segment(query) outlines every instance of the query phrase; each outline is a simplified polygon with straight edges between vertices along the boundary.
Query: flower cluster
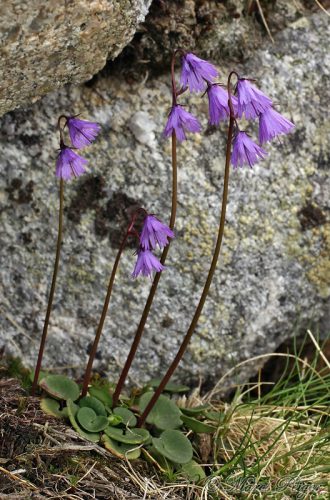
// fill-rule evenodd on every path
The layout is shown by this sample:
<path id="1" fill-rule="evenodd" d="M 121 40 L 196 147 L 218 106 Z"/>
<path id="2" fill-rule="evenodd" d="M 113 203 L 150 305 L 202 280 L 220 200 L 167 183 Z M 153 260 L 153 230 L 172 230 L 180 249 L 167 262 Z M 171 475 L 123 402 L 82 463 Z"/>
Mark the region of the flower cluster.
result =
<path id="1" fill-rule="evenodd" d="M 64 180 L 68 180 L 72 177 L 77 177 L 85 173 L 84 165 L 88 163 L 86 159 L 74 152 L 72 148 L 64 144 L 62 137 L 62 128 L 61 131 L 60 152 L 57 158 L 56 165 L 56 176 Z M 62 117 L 66 119 L 64 127 L 67 126 L 68 128 L 70 138 L 73 148 L 80 149 L 86 146 L 89 146 L 99 133 L 101 128 L 99 124 L 74 117 Z"/>
<path id="2" fill-rule="evenodd" d="M 239 78 L 236 86 L 237 102 L 237 109 L 235 113 L 235 118 L 242 118 L 244 115 L 247 120 L 259 119 L 259 145 L 252 141 L 245 131 L 240 131 L 237 125 L 233 146 L 232 158 L 232 163 L 234 167 L 242 166 L 247 163 L 250 167 L 256 163 L 267 155 L 266 151 L 261 147 L 264 143 L 270 141 L 280 134 L 287 134 L 294 128 L 294 124 L 279 113 L 274 109 L 272 100 L 257 88 L 249 79 Z"/>
<path id="3" fill-rule="evenodd" d="M 174 234 L 171 229 L 152 214 L 147 214 L 144 220 L 142 230 L 139 236 L 140 244 L 137 254 L 137 260 L 132 275 L 135 279 L 140 274 L 147 277 L 152 275 L 153 272 L 159 272 L 165 269 L 165 268 L 158 259 L 152 252 L 157 246 L 161 249 L 169 244 L 169 239 L 174 239 Z"/>
<path id="4" fill-rule="evenodd" d="M 218 76 L 218 72 L 214 65 L 206 61 L 199 58 L 193 54 L 187 53 L 182 56 L 182 69 L 180 82 L 184 91 L 189 87 L 190 92 L 200 92 L 204 90 L 206 86 Z M 186 139 L 186 132 L 191 132 L 195 133 L 201 131 L 201 125 L 197 118 L 185 110 L 182 106 L 177 104 L 175 94 L 173 105 L 169 114 L 168 120 L 163 134 L 168 138 L 173 132 L 179 141 L 182 141 Z"/>
<path id="5" fill-rule="evenodd" d="M 238 79 L 234 95 L 229 95 L 227 89 L 222 85 L 214 81 L 218 76 L 218 70 L 209 62 L 201 59 L 190 53 L 184 53 L 182 57 L 182 68 L 180 81 L 182 88 L 173 97 L 173 104 L 163 134 L 168 137 L 174 133 L 179 142 L 186 139 L 186 132 L 201 132 L 201 126 L 198 119 L 185 110 L 181 105 L 177 104 L 177 96 L 181 94 L 188 89 L 192 92 L 203 92 L 207 94 L 209 105 L 209 124 L 215 126 L 227 119 L 231 113 L 235 120 L 235 131 L 231 161 L 234 167 L 242 166 L 246 164 L 251 166 L 265 157 L 267 153 L 261 146 L 266 142 L 270 141 L 280 134 L 287 134 L 294 128 L 294 124 L 274 109 L 272 100 L 256 87 L 250 79 L 237 77 Z M 239 129 L 237 120 L 243 117 L 248 120 L 259 119 L 259 144 L 254 142 L 245 131 Z"/>

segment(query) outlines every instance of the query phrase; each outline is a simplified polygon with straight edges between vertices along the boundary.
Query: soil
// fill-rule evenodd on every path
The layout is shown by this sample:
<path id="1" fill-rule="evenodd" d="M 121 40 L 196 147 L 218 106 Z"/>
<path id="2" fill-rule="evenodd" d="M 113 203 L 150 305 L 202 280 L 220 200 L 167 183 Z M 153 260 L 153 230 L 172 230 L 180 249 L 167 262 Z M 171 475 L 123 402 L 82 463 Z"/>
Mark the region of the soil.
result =
<path id="1" fill-rule="evenodd" d="M 59 499 L 142 499 L 143 495 L 140 485 L 134 482 L 134 472 L 137 478 L 152 477 L 154 482 L 157 473 L 145 461 L 139 460 L 134 461 L 134 470 L 126 462 L 116 459 L 103 448 L 85 440 L 70 428 L 59 421 L 44 414 L 39 405 L 39 399 L 29 396 L 16 378 L 0 378 L 0 498 L 21 499 L 31 498 L 36 499 L 50 498 Z M 163 498 L 156 495 L 152 498 Z M 128 473 L 131 469 L 133 474 Z"/>

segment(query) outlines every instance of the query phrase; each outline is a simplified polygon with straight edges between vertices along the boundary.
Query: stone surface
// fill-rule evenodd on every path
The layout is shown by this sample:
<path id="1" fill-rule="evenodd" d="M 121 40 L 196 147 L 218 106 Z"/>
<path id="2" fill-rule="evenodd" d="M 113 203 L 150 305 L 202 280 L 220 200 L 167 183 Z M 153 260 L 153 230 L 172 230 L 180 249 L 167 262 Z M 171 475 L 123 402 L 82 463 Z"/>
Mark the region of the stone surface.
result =
<path id="1" fill-rule="evenodd" d="M 132 79 L 140 79 L 141 74 L 163 71 L 170 63 L 172 52 L 179 47 L 184 50 L 197 52 L 201 57 L 209 58 L 222 65 L 247 61 L 255 51 L 270 39 L 266 29 L 265 21 L 272 36 L 303 16 L 308 15 L 313 8 L 320 10 L 314 0 L 297 0 L 290 2 L 283 0 L 270 0 L 259 3 L 263 16 L 262 18 L 257 3 L 253 0 L 246 1 L 238 0 L 183 0 L 153 0 L 145 20 L 132 42 L 124 49 L 117 62 L 123 73 Z"/>
<path id="2" fill-rule="evenodd" d="M 129 208 L 141 204 L 164 220 L 169 218 L 171 173 L 170 156 L 171 146 L 161 135 L 171 101 L 169 75 L 161 76 L 129 84 L 114 73 L 110 77 L 100 76 L 92 86 L 69 87 L 49 95 L 27 110 L 9 113 L 1 119 L 1 190 L 0 194 L 1 234 L 1 342 L 9 352 L 21 355 L 30 366 L 36 358 L 36 349 L 42 328 L 53 263 L 57 228 L 58 184 L 53 175 L 58 143 L 54 125 L 60 113 L 82 113 L 83 117 L 98 120 L 104 130 L 98 141 L 85 152 L 90 161 L 90 174 L 66 185 L 65 235 L 61 265 L 44 365 L 81 373 L 87 360 L 87 348 L 92 340 L 99 317 L 112 264 L 128 220 Z M 200 376 L 211 382 L 237 363 L 251 356 L 273 351 L 284 339 L 313 322 L 317 323 L 329 312 L 330 275 L 329 174 L 329 126 L 327 111 L 330 65 L 327 41 L 328 21 L 322 13 L 298 21 L 276 36 L 276 45 L 266 44 L 239 71 L 259 80 L 262 89 L 278 103 L 278 109 L 296 123 L 296 132 L 267 146 L 269 157 L 253 168 L 232 171 L 226 229 L 222 257 L 199 325 L 176 377 L 187 382 Z M 198 96 L 183 96 L 182 102 L 203 121 L 203 134 L 192 136 L 178 148 L 179 174 L 179 205 L 175 240 L 169 253 L 168 268 L 163 274 L 143 340 L 131 373 L 135 383 L 161 374 L 176 351 L 198 300 L 211 258 L 218 218 L 223 172 L 226 126 L 218 130 L 207 128 L 207 103 Z M 124 361 L 150 286 L 149 280 L 132 280 L 130 276 L 135 260 L 132 243 L 122 259 L 95 368 L 116 376 Z M 244 369 L 244 377 L 256 370 L 257 362 Z M 223 76 L 231 68 L 221 65 Z"/>
<path id="3" fill-rule="evenodd" d="M 0 6 L 0 115 L 19 106 L 29 104 L 43 95 L 68 83 L 76 84 L 88 80 L 104 66 L 108 58 L 116 57 L 133 36 L 139 23 L 145 19 L 151 0 L 55 0 L 32 0 L 28 2 L 20 0 L 2 0 Z"/>

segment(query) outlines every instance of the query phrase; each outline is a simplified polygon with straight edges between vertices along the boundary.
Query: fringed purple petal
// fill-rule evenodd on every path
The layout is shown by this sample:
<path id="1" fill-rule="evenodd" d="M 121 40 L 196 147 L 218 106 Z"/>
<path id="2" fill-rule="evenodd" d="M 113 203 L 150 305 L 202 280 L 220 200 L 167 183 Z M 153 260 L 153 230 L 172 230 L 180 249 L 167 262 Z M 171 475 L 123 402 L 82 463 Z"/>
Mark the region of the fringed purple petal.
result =
<path id="1" fill-rule="evenodd" d="M 141 274 L 147 277 L 152 276 L 153 272 L 161 272 L 166 268 L 160 262 L 157 257 L 153 255 L 151 251 L 140 248 L 137 255 L 137 260 L 132 275 L 133 278 L 137 278 Z"/>
<path id="2" fill-rule="evenodd" d="M 260 115 L 259 120 L 259 143 L 262 144 L 266 142 L 270 141 L 277 136 L 283 134 L 287 134 L 292 131 L 295 125 L 282 115 L 272 108 L 270 108 Z"/>
<path id="3" fill-rule="evenodd" d="M 218 125 L 220 121 L 226 120 L 230 114 L 229 110 L 228 99 L 228 92 L 221 86 L 217 84 L 213 84 L 208 87 L 207 91 L 209 103 L 209 123 L 212 125 Z M 232 103 L 233 105 L 234 113 L 236 116 L 237 110 L 237 99 L 235 96 L 231 96 Z"/>
<path id="4" fill-rule="evenodd" d="M 233 149 L 231 159 L 231 161 L 234 167 L 241 167 L 246 164 L 250 166 L 250 167 L 264 158 L 267 154 L 267 152 L 257 144 L 253 142 L 245 132 L 240 131 L 236 136 L 233 143 Z"/>
<path id="5" fill-rule="evenodd" d="M 154 249 L 157 245 L 161 248 L 163 248 L 169 244 L 169 239 L 173 239 L 175 237 L 173 232 L 168 226 L 164 224 L 158 219 L 152 215 L 147 215 L 144 221 L 143 227 L 140 238 L 141 247 L 146 250 L 150 250 Z"/>
<path id="6" fill-rule="evenodd" d="M 86 172 L 84 165 L 89 162 L 84 158 L 75 153 L 73 150 L 66 146 L 61 149 L 56 162 L 56 176 L 64 180 L 68 180 L 72 177 L 78 177 Z"/>
<path id="7" fill-rule="evenodd" d="M 201 126 L 198 120 L 192 115 L 186 111 L 181 105 L 176 105 L 172 107 L 169 115 L 167 123 L 164 130 L 164 135 L 167 137 L 171 136 L 173 131 L 174 132 L 178 140 L 182 141 L 186 139 L 185 131 L 196 133 L 194 132 L 200 132 Z"/>
<path id="8" fill-rule="evenodd" d="M 73 116 L 67 120 L 67 123 L 70 137 L 72 144 L 75 148 L 80 149 L 86 146 L 89 146 L 93 140 L 95 140 L 101 129 L 100 125 L 96 123 L 75 118 Z"/>
<path id="9" fill-rule="evenodd" d="M 239 79 L 237 85 L 237 89 L 238 107 L 237 114 L 239 118 L 242 118 L 243 114 L 245 115 L 246 119 L 254 119 L 262 113 L 267 109 L 272 106 L 272 100 L 268 97 L 247 79 Z"/>
<path id="10" fill-rule="evenodd" d="M 182 61 L 182 69 L 181 78 L 180 82 L 183 87 L 188 87 L 191 92 L 199 92 L 204 90 L 207 82 L 211 82 L 218 76 L 218 72 L 214 65 L 204 60 L 199 58 L 192 53 L 188 53 L 183 56 Z"/>

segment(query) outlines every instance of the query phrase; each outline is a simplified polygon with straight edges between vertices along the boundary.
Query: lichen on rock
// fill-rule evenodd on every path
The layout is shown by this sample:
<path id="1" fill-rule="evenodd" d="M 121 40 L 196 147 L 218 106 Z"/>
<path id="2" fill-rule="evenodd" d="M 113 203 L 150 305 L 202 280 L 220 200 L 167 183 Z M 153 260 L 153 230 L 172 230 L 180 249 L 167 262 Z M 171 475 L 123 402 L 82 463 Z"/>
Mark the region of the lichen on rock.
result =
<path id="1" fill-rule="evenodd" d="M 0 209 L 3 230 L 0 235 L 2 260 L 0 288 L 2 342 L 11 353 L 19 354 L 30 366 L 35 360 L 37 343 L 40 336 L 53 261 L 57 219 L 58 189 L 54 175 L 57 141 L 54 125 L 58 115 L 68 110 L 99 122 L 103 129 L 101 136 L 87 152 L 90 162 L 90 174 L 67 185 L 65 196 L 66 211 L 62 260 L 45 358 L 45 366 L 69 366 L 80 375 L 87 360 L 87 348 L 95 332 L 120 235 L 115 229 L 123 227 L 126 210 L 137 202 L 166 221 L 169 216 L 171 193 L 170 143 L 161 137 L 171 101 L 169 75 L 154 76 L 139 82 L 127 82 L 113 69 L 111 76 L 103 74 L 90 86 L 71 86 L 50 94 L 28 109 L 10 113 L 1 118 L 0 139 L 1 192 Z M 269 352 L 291 335 L 297 320 L 304 326 L 310 321 L 319 322 L 328 310 L 327 266 L 329 197 L 327 111 L 323 103 L 329 101 L 329 88 L 323 83 L 330 71 L 327 42 L 327 21 L 322 13 L 297 21 L 276 36 L 275 45 L 265 44 L 238 71 L 258 79 L 262 89 L 278 103 L 278 109 L 296 124 L 296 131 L 279 143 L 267 146 L 269 158 L 250 169 L 241 169 L 231 172 L 228 213 L 222 255 L 199 326 L 176 377 L 186 382 L 201 376 L 214 380 L 235 363 L 254 355 Z M 218 222 L 223 172 L 226 127 L 215 130 L 207 127 L 207 105 L 198 95 L 182 100 L 203 123 L 203 133 L 192 136 L 178 148 L 179 176 L 179 205 L 175 239 L 171 246 L 168 261 L 131 374 L 135 383 L 163 373 L 166 364 L 173 356 L 188 326 L 198 300 L 208 268 Z M 95 368 L 113 377 L 117 376 L 126 356 L 150 287 L 149 280 L 131 280 L 134 259 L 131 248 L 125 252 L 121 263 Z M 98 196 L 92 196 L 89 187 L 94 186 Z M 222 74 L 233 68 L 223 65 Z"/>
<path id="2" fill-rule="evenodd" d="M 104 66 L 107 60 L 116 57 L 133 36 L 139 23 L 145 19 L 151 0 L 85 0 L 58 1 L 32 0 L 28 2 L 21 0 L 2 0 L 0 7 L 0 115 L 22 105 L 28 105 L 42 96 L 68 83 L 75 84 L 88 80 Z"/>

